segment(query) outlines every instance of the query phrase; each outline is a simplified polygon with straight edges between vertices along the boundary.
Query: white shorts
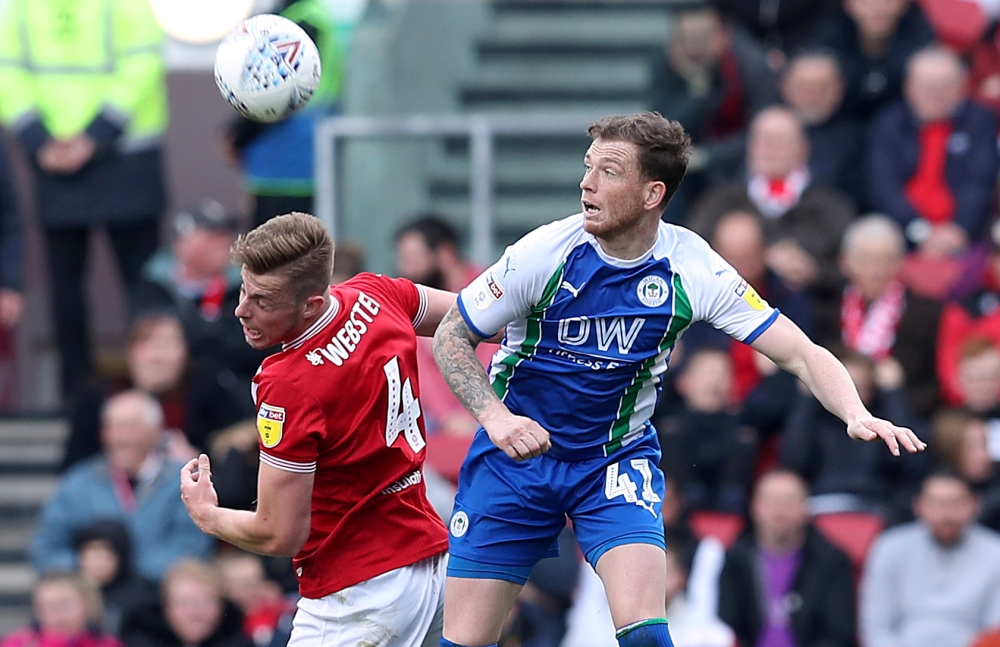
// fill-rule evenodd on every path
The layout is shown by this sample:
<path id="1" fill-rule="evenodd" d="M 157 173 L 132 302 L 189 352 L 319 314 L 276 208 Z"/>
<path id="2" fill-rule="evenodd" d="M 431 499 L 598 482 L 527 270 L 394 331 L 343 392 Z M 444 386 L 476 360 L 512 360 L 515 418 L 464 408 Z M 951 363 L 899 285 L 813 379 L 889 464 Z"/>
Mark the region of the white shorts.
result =
<path id="1" fill-rule="evenodd" d="M 447 556 L 443 554 L 386 573 L 318 599 L 299 599 L 288 647 L 438 647 L 443 625 L 443 597 Z"/>

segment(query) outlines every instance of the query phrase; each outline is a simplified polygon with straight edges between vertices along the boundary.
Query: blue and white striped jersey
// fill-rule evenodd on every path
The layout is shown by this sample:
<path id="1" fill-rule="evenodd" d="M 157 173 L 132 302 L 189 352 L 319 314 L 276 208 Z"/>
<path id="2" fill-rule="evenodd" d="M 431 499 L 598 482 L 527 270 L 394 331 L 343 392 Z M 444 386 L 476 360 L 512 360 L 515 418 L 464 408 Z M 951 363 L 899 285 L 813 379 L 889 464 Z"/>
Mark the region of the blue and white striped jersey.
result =
<path id="1" fill-rule="evenodd" d="M 752 342 L 779 316 L 697 233 L 661 222 L 655 246 L 639 259 L 624 261 L 605 254 L 594 237 L 584 230 L 582 213 L 535 229 L 506 250 L 500 259 L 458 295 L 458 307 L 471 329 L 486 338 L 506 327 L 506 337 L 491 362 L 490 375 L 494 390 L 513 413 L 532 418 L 551 433 L 553 457 L 563 460 L 579 460 L 611 453 L 651 432 L 649 421 L 659 396 L 661 377 L 668 365 L 671 352 L 681 333 L 694 321 L 704 320 L 741 341 Z"/>

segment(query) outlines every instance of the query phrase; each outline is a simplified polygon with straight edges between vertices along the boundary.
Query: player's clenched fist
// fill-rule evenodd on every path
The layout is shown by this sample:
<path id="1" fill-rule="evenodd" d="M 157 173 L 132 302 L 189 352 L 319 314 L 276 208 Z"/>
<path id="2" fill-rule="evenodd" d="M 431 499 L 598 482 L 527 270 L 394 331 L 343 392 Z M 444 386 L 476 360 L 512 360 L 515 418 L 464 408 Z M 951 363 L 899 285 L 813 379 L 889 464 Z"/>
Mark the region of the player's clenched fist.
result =
<path id="1" fill-rule="evenodd" d="M 497 421 L 484 426 L 492 442 L 512 459 L 520 461 L 539 456 L 551 448 L 549 433 L 532 419 L 522 416 L 510 415 L 504 417 Z"/>
<path id="2" fill-rule="evenodd" d="M 191 517 L 203 532 L 208 532 L 208 517 L 214 509 L 218 508 L 218 496 L 212 482 L 209 457 L 202 453 L 197 459 L 193 459 L 184 466 L 181 471 L 180 483 L 181 497 Z"/>

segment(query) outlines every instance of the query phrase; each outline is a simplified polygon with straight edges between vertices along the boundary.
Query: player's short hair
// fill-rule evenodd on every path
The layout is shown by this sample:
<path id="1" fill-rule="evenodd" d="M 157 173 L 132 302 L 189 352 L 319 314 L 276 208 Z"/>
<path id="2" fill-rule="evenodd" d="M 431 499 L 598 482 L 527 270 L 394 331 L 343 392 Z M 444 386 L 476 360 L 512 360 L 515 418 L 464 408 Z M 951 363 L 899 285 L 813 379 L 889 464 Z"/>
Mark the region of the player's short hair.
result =
<path id="1" fill-rule="evenodd" d="M 638 164 L 641 174 L 646 178 L 663 182 L 666 187 L 666 194 L 661 206 L 664 210 L 675 193 L 686 172 L 690 160 L 692 149 L 691 139 L 679 122 L 666 119 L 656 112 L 645 112 L 631 115 L 617 115 L 605 117 L 589 125 L 587 133 L 593 140 L 600 139 L 631 142 L 639 148 Z"/>
<path id="2" fill-rule="evenodd" d="M 333 270 L 334 252 L 334 241 L 329 232 L 318 219 L 311 215 L 297 212 L 275 217 L 239 237 L 233 246 L 232 256 L 234 261 L 256 275 L 261 275 L 281 272 L 287 276 L 296 299 L 301 301 L 310 296 L 325 293 L 329 288 Z"/>

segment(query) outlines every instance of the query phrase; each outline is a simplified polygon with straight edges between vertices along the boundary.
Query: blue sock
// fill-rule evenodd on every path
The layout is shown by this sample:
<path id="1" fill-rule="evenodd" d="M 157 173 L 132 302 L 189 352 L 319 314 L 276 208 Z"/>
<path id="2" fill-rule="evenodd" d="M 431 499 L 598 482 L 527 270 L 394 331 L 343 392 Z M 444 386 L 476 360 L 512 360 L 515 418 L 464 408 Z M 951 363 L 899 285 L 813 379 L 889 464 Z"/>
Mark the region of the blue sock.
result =
<path id="1" fill-rule="evenodd" d="M 466 647 L 466 646 L 456 643 L 450 641 L 442 637 L 439 642 L 440 647 Z M 497 643 L 494 643 L 491 645 L 483 646 L 485 647 L 497 647 Z"/>
<path id="2" fill-rule="evenodd" d="M 636 622 L 619 629 L 616 634 L 620 647 L 674 647 L 668 629 L 667 619 L 659 618 Z"/>

